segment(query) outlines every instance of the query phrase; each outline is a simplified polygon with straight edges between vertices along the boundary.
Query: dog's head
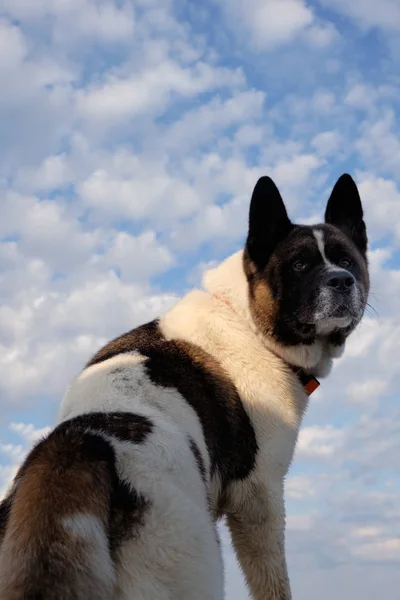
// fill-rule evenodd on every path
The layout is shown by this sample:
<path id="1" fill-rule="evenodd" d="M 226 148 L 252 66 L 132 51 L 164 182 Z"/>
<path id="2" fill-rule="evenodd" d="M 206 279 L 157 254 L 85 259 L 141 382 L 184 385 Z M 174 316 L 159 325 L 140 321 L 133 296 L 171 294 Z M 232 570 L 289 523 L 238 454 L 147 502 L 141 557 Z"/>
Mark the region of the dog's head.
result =
<path id="1" fill-rule="evenodd" d="M 244 268 L 249 285 L 250 307 L 254 320 L 263 334 L 270 336 L 278 343 L 285 346 L 310 345 L 317 339 L 324 338 L 333 346 L 341 346 L 349 334 L 361 320 L 366 305 L 369 288 L 369 278 L 366 254 L 367 248 L 367 237 L 360 197 L 355 182 L 348 174 L 340 177 L 333 189 L 326 208 L 324 224 L 306 226 L 293 224 L 288 217 L 281 195 L 270 177 L 262 177 L 257 183 L 252 196 L 250 208 L 249 231 L 244 254 Z"/>

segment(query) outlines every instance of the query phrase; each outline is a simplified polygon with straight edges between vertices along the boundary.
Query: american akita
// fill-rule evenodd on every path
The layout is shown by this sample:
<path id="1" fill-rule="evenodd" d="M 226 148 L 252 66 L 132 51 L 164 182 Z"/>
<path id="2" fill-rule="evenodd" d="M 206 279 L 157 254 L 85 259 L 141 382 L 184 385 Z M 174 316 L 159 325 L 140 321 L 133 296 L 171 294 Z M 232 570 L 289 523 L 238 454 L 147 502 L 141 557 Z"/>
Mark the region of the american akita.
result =
<path id="1" fill-rule="evenodd" d="M 291 595 L 284 550 L 284 480 L 291 462 L 300 425 L 315 378 L 328 374 L 332 359 L 341 353 L 346 338 L 363 316 L 369 289 L 366 231 L 358 189 L 350 175 L 343 175 L 337 182 L 328 201 L 324 224 L 307 227 L 290 222 L 282 198 L 270 177 L 258 180 L 251 201 L 248 235 L 245 248 L 205 274 L 205 291 L 193 290 L 162 317 L 122 335 L 101 349 L 71 383 L 63 399 L 57 427 L 29 453 L 0 509 L 0 600 L 223 600 L 223 566 L 215 523 L 219 517 L 226 516 L 235 548 L 253 598 L 260 600 L 289 600 Z"/>

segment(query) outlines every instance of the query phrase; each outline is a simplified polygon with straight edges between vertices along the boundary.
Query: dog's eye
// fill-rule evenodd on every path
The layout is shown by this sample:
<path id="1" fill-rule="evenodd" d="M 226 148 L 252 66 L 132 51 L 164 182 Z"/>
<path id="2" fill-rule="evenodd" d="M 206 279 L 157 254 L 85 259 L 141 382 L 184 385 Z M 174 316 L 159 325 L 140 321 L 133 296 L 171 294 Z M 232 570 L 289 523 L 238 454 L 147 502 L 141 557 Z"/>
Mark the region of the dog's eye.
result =
<path id="1" fill-rule="evenodd" d="M 339 266 L 342 268 L 346 269 L 350 268 L 352 264 L 351 260 L 345 257 L 339 261 Z"/>
<path id="2" fill-rule="evenodd" d="M 292 266 L 294 270 L 299 272 L 303 271 L 307 268 L 308 264 L 306 262 L 299 260 L 297 261 L 295 261 Z"/>

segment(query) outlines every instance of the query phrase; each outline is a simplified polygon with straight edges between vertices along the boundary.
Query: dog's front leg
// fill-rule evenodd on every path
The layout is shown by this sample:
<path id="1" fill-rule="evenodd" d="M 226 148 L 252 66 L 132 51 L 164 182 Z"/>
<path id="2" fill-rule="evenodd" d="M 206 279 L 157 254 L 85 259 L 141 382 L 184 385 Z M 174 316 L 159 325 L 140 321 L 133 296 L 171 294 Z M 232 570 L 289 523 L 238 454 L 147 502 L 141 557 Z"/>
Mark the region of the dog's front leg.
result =
<path id="1" fill-rule="evenodd" d="M 257 600 L 291 600 L 291 592 L 286 563 L 285 550 L 285 516 L 283 490 L 283 483 L 269 488 L 262 498 L 258 495 L 254 499 L 254 503 L 248 500 L 239 509 L 227 513 L 227 521 L 232 537 L 233 544 L 253 598 Z"/>

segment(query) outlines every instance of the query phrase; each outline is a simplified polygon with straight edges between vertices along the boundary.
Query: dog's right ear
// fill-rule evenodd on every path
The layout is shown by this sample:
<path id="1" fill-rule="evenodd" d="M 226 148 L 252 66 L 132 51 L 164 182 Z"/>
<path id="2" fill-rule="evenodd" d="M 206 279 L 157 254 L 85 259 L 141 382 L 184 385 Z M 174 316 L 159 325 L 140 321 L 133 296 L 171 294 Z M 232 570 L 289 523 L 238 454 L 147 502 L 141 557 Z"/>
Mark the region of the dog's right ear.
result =
<path id="1" fill-rule="evenodd" d="M 252 196 L 250 205 L 249 228 L 245 249 L 247 258 L 251 260 L 260 272 L 264 269 L 271 255 L 279 242 L 283 240 L 290 232 L 294 226 L 289 219 L 287 213 L 283 200 L 277 187 L 270 177 L 264 176 L 259 179 L 254 189 Z"/>
<path id="2" fill-rule="evenodd" d="M 363 217 L 363 209 L 358 189 L 356 183 L 350 175 L 345 173 L 337 180 L 327 204 L 325 215 L 325 222 L 333 225 L 344 231 L 353 241 L 358 247 L 362 254 L 366 255 L 368 242 L 365 223 Z"/>

